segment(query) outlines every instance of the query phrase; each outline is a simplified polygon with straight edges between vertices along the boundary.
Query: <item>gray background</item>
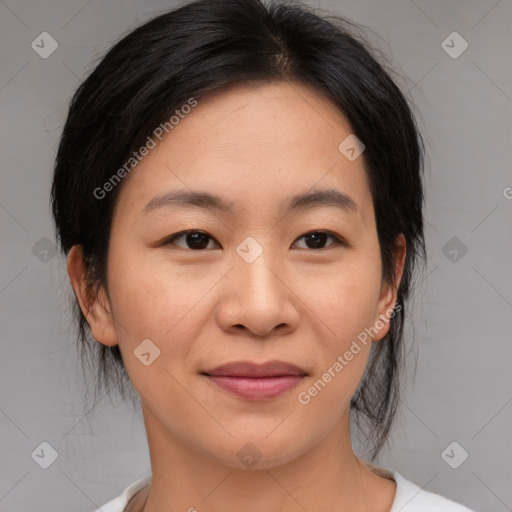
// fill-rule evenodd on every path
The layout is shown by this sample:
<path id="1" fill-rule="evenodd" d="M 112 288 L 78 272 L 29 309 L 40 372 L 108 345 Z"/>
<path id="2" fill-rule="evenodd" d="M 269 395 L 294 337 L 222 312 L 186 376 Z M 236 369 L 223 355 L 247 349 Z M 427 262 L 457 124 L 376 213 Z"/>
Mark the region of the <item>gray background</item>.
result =
<path id="1" fill-rule="evenodd" d="M 410 376 L 404 393 L 403 412 L 389 449 L 379 459 L 380 465 L 397 470 L 422 487 L 443 494 L 477 510 L 512 511 L 512 385 L 510 332 L 512 327 L 512 231 L 509 226 L 512 212 L 511 135 L 512 129 L 511 0 L 437 0 L 366 0 L 338 2 L 309 0 L 310 5 L 348 16 L 379 34 L 370 38 L 389 56 L 396 69 L 408 77 L 400 84 L 416 103 L 429 157 L 426 177 L 428 266 L 421 277 L 413 312 L 414 338 L 409 324 Z M 70 96 L 101 54 L 123 33 L 175 3 L 162 1 L 0 0 L 0 82 L 2 181 L 0 195 L 1 249 L 0 296 L 1 305 L 0 432 L 0 511 L 88 511 L 118 495 L 128 484 L 151 471 L 141 414 L 117 400 L 112 403 L 105 397 L 87 411 L 67 299 L 69 293 L 64 258 L 54 253 L 54 236 L 48 205 L 53 160 Z M 42 469 L 30 455 L 45 440 L 58 451 L 58 459 L 47 469 Z M 56 52 L 43 60 L 30 45 L 45 30 L 59 43 Z M 459 58 L 450 57 L 440 44 L 455 30 L 470 44 Z M 444 457 L 453 465 L 461 461 L 465 450 L 470 456 L 455 470 L 444 461 L 441 453 L 454 441 L 459 444 Z M 415 358 L 417 362 L 416 379 L 411 379 Z"/>

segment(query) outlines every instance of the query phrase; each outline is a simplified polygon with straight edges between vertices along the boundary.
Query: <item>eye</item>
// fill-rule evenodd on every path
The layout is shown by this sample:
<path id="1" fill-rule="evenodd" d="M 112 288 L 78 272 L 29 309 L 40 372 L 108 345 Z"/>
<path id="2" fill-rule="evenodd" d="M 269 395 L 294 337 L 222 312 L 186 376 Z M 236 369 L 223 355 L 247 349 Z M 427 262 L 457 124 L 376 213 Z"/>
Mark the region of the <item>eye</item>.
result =
<path id="1" fill-rule="evenodd" d="M 208 247 L 211 240 L 219 246 L 215 239 L 204 232 L 196 230 L 189 230 L 174 235 L 165 241 L 163 245 L 175 245 L 184 249 L 201 250 L 216 247 Z M 326 242 L 330 239 L 334 242 L 326 247 L 344 245 L 344 241 L 338 236 L 332 233 L 325 231 L 314 231 L 301 236 L 296 240 L 304 239 L 306 247 L 297 247 L 297 242 L 291 247 L 311 249 L 325 249 Z M 176 242 L 181 240 L 181 244 Z"/>
<path id="2" fill-rule="evenodd" d="M 168 245 L 172 244 L 186 249 L 199 250 L 208 248 L 209 241 L 215 241 L 212 237 L 203 232 L 195 230 L 191 230 L 189 231 L 185 231 L 174 235 L 170 238 L 165 241 L 163 245 Z M 179 240 L 184 240 L 185 246 L 175 243 Z"/>
<path id="3" fill-rule="evenodd" d="M 306 243 L 306 247 L 300 247 L 298 248 L 319 249 L 324 249 L 324 246 L 327 240 L 330 239 L 334 240 L 334 246 L 344 245 L 344 242 L 341 238 L 334 234 L 326 231 L 314 231 L 301 236 L 297 240 L 304 238 Z"/>

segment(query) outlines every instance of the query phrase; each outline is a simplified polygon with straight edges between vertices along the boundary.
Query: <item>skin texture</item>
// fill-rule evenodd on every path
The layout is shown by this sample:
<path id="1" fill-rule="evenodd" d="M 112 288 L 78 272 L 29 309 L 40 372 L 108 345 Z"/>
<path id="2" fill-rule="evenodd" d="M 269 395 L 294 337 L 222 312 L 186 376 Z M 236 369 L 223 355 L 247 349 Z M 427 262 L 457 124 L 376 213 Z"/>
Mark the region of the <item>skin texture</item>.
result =
<path id="1" fill-rule="evenodd" d="M 340 153 L 338 146 L 352 131 L 335 105 L 312 89 L 299 83 L 280 82 L 271 84 L 237 84 L 199 99 L 193 111 L 123 180 L 112 223 L 106 285 L 95 295 L 87 285 L 80 248 L 75 245 L 68 257 L 68 273 L 95 340 L 106 345 L 119 345 L 132 382 L 140 396 L 153 470 L 152 484 L 131 503 L 144 512 L 168 512 L 173 510 L 272 512 L 339 510 L 389 512 L 395 493 L 396 483 L 373 473 L 353 452 L 350 439 L 349 404 L 364 371 L 372 343 L 377 343 L 388 332 L 388 322 L 306 406 L 298 401 L 297 394 L 311 387 L 349 348 L 358 335 L 394 308 L 397 289 L 383 279 L 372 200 L 362 156 L 351 162 Z M 296 388 L 274 399 L 259 402 L 238 398 L 213 385 L 201 372 L 232 361 L 265 362 L 273 359 L 293 363 L 309 373 Z M 142 210 L 154 197 L 176 189 L 212 192 L 233 203 L 233 213 L 187 206 L 165 206 L 144 215 Z M 353 198 L 358 212 L 331 206 L 313 207 L 288 213 L 283 209 L 292 195 L 331 187 Z M 160 350 L 160 356 L 147 367 L 133 354 L 137 346 L 148 337 Z M 184 236 L 166 245 L 165 240 L 187 229 L 207 233 L 204 250 L 190 249 Z M 245 261 L 235 250 L 250 235 L 264 250 L 251 264 Z M 236 455 L 248 443 L 252 443 L 262 456 L 250 470 Z M 341 245 L 329 237 L 319 249 L 303 235 L 318 231 L 329 231 L 346 241 Z M 396 283 L 400 280 L 405 252 L 403 239 L 397 240 Z"/>

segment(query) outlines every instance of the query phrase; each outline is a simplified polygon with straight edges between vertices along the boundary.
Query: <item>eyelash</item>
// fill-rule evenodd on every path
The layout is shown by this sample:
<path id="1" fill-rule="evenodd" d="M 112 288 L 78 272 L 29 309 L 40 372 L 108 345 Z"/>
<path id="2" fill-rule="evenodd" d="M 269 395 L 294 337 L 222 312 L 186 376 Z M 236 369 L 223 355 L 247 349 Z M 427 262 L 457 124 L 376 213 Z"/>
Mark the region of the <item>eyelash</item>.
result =
<path id="1" fill-rule="evenodd" d="M 346 242 L 339 236 L 332 232 L 323 230 L 316 230 L 305 233 L 295 240 L 298 240 L 306 236 L 319 233 L 324 234 L 333 239 L 334 243 L 327 247 L 321 248 L 320 249 L 302 248 L 300 249 L 307 249 L 317 251 L 323 251 L 333 247 L 346 245 Z M 198 230 L 188 230 L 172 235 L 171 237 L 164 241 L 162 245 L 175 245 L 174 241 L 191 233 L 198 233 L 204 235 L 212 240 L 214 240 L 218 243 L 216 240 L 205 232 Z M 179 246 L 179 248 L 192 251 L 199 252 L 206 249 L 192 249 Z"/>

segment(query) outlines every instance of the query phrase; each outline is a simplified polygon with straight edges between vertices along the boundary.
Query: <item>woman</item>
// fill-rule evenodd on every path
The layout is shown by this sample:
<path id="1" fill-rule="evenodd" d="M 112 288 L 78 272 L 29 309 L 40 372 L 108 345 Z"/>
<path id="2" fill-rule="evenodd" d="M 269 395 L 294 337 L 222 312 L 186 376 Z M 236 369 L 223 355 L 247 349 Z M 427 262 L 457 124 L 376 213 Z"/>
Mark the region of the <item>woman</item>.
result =
<path id="1" fill-rule="evenodd" d="M 99 352 L 99 385 L 117 384 L 122 393 L 133 385 L 142 406 L 153 474 L 130 485 L 121 495 L 102 507 L 101 511 L 245 511 L 348 510 L 356 512 L 468 511 L 464 506 L 424 491 L 398 473 L 374 466 L 354 454 L 351 435 L 359 436 L 372 462 L 389 435 L 397 409 L 405 311 L 418 258 L 425 256 L 423 230 L 422 143 L 408 102 L 347 20 L 321 18 L 296 3 L 264 4 L 258 0 L 200 0 L 159 16 L 136 29 L 117 43 L 80 87 L 72 101 L 57 155 L 52 194 L 53 216 L 76 298 L 81 343 Z"/>

